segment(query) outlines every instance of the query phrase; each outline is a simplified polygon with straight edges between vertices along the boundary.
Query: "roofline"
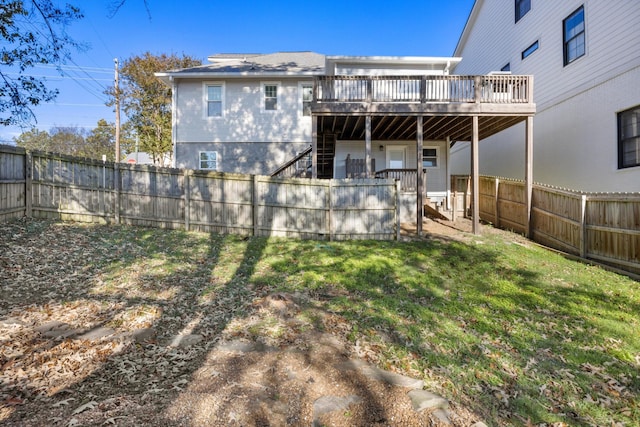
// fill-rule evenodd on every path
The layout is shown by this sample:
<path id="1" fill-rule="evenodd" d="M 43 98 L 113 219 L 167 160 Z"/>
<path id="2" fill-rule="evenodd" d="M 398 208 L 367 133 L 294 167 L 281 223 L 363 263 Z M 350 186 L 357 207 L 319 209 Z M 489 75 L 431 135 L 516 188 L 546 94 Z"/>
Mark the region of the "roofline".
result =
<path id="1" fill-rule="evenodd" d="M 459 63 L 463 58 L 455 57 L 434 57 L 412 56 L 326 56 L 327 63 L 332 62 L 330 63 L 346 62 L 360 64 L 387 62 L 391 62 L 417 64 L 441 64 L 445 65 L 448 63 Z"/>
<path id="2" fill-rule="evenodd" d="M 307 77 L 320 76 L 325 74 L 324 70 L 317 71 L 291 72 L 217 72 L 213 71 L 199 72 L 158 72 L 153 74 L 166 83 L 168 83 L 175 78 L 183 78 L 187 79 L 192 78 L 196 78 L 200 79 L 205 78 L 284 78 Z"/>
<path id="3" fill-rule="evenodd" d="M 470 28 L 477 18 L 478 12 L 484 0 L 475 0 L 468 17 L 464 27 L 461 33 L 455 49 L 453 53 L 454 56 L 460 56 L 462 47 L 465 44 L 468 37 L 468 32 Z"/>

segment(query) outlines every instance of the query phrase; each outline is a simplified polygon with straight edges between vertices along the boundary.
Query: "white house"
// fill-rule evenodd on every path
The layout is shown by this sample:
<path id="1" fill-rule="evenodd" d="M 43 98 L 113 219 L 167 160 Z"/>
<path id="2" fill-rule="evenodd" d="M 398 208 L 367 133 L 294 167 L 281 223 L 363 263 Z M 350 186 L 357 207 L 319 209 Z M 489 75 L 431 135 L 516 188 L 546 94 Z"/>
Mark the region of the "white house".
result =
<path id="1" fill-rule="evenodd" d="M 311 52 L 280 52 L 271 54 L 235 54 L 210 56 L 208 65 L 156 74 L 172 88 L 174 162 L 177 167 L 266 175 L 283 173 L 291 162 L 298 164 L 303 154 L 310 157 L 308 173 L 302 175 L 317 178 L 374 177 L 400 179 L 402 190 L 413 196 L 406 203 L 422 212 L 423 195 L 443 209 L 448 208 L 450 189 L 449 149 L 453 141 L 482 139 L 520 122 L 529 120 L 535 112 L 529 76 L 450 76 L 450 71 L 460 62 L 460 58 L 326 56 Z"/>
<path id="2" fill-rule="evenodd" d="M 454 54 L 463 58 L 455 69 L 456 74 L 487 74 L 501 71 L 535 76 L 534 94 L 537 110 L 534 121 L 533 148 L 533 179 L 537 182 L 583 191 L 624 192 L 640 192 L 640 2 L 633 0 L 565 0 L 560 2 L 539 0 L 476 0 Z M 480 173 L 522 179 L 525 158 L 522 125 L 517 125 L 482 141 L 479 155 Z M 454 173 L 469 173 L 469 144 L 458 142 L 451 149 L 451 168 Z"/>

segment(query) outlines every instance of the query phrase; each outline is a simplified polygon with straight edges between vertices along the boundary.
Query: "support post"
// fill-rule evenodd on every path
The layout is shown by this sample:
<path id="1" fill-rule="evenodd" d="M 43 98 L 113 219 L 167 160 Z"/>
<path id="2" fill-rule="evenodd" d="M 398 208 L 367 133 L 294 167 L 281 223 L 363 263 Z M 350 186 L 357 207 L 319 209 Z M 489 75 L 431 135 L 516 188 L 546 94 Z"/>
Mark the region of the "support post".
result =
<path id="1" fill-rule="evenodd" d="M 371 166 L 371 158 L 372 152 L 371 148 L 372 144 L 371 137 L 372 139 L 372 130 L 371 132 L 372 125 L 372 116 L 367 115 L 365 119 L 365 160 L 366 166 L 365 164 L 366 178 L 373 178 L 373 172 Z"/>
<path id="2" fill-rule="evenodd" d="M 318 134 L 317 130 L 318 118 L 316 115 L 312 115 L 312 178 L 317 180 L 318 174 L 317 160 L 318 140 Z"/>
<path id="3" fill-rule="evenodd" d="M 329 234 L 329 241 L 333 241 L 333 236 L 334 232 L 333 225 L 333 179 L 330 178 L 328 188 L 328 216 L 327 223 Z"/>
<path id="4" fill-rule="evenodd" d="M 115 223 L 120 225 L 121 221 L 120 215 L 121 203 L 121 182 L 120 165 L 116 162 L 114 165 L 114 209 Z"/>
<path id="5" fill-rule="evenodd" d="M 401 184 L 399 180 L 395 180 L 395 186 L 396 220 L 396 241 L 400 241 L 401 229 L 401 201 L 400 196 L 401 188 Z"/>
<path id="6" fill-rule="evenodd" d="M 25 216 L 29 218 L 33 217 L 33 157 L 31 152 L 27 151 L 25 157 Z"/>
<path id="7" fill-rule="evenodd" d="M 259 200 L 258 189 L 258 176 L 253 174 L 252 205 L 253 232 L 254 237 L 259 235 L 259 213 L 258 211 L 259 207 L 258 198 Z"/>
<path id="8" fill-rule="evenodd" d="M 579 244 L 580 256 L 582 258 L 586 258 L 587 248 L 586 241 L 587 243 L 587 237 L 586 232 L 587 234 L 586 221 L 586 214 L 587 196 L 582 194 L 581 199 L 580 226 L 580 246 Z"/>
<path id="9" fill-rule="evenodd" d="M 184 175 L 183 179 L 184 179 L 183 185 L 184 197 L 184 214 L 185 230 L 189 232 L 190 226 L 190 193 L 191 189 L 190 184 L 190 170 L 186 169 L 184 171 Z"/>
<path id="10" fill-rule="evenodd" d="M 526 133 L 525 142 L 525 187 L 526 215 L 526 237 L 531 238 L 532 234 L 532 195 L 533 173 L 533 117 L 527 117 L 525 129 Z"/>
<path id="11" fill-rule="evenodd" d="M 495 186 L 494 190 L 495 194 L 495 201 L 494 199 L 495 206 L 494 210 L 495 214 L 495 225 L 498 229 L 500 226 L 500 222 L 499 201 L 499 188 L 500 182 L 499 178 L 495 178 Z"/>
<path id="12" fill-rule="evenodd" d="M 416 213 L 417 217 L 417 235 L 422 236 L 422 224 L 424 204 L 423 172 L 423 167 L 422 163 L 423 157 L 423 117 L 418 115 L 416 123 L 416 143 L 417 148 L 416 157 L 416 172 L 417 179 L 416 183 L 417 207 Z"/>
<path id="13" fill-rule="evenodd" d="M 473 234 L 480 234 L 479 201 L 479 163 L 478 154 L 479 132 L 479 120 L 478 116 L 472 116 L 472 132 L 471 155 L 472 190 L 472 230 Z"/>

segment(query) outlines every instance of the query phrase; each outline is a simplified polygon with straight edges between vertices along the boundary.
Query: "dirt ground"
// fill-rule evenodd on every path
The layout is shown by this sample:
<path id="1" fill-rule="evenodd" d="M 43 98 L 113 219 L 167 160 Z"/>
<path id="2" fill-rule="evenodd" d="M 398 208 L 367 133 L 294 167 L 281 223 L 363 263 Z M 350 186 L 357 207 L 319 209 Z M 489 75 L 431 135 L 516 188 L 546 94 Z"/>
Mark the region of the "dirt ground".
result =
<path id="1" fill-rule="evenodd" d="M 408 395 L 408 389 L 373 379 L 358 369 L 348 368 L 350 362 L 368 360 L 372 348 L 347 340 L 348 326 L 341 317 L 318 308 L 312 320 L 300 316 L 301 307 L 313 307 L 315 301 L 308 295 L 265 294 L 256 289 L 249 297 L 249 315 L 233 317 L 236 302 L 223 298 L 208 311 L 198 311 L 179 299 L 168 302 L 159 313 L 139 309 L 133 318 L 112 322 L 123 309 L 122 301 L 90 298 L 85 291 L 87 281 L 99 281 L 102 273 L 93 269 L 90 259 L 104 254 L 95 236 L 79 234 L 72 239 L 83 250 L 69 251 L 65 227 L 46 227 L 37 233 L 29 229 L 39 225 L 26 221 L 0 225 L 0 380 L 0 424 L 8 426 L 82 426 L 97 425 L 138 426 L 426 426 L 439 425 L 470 426 L 483 419 L 451 400 L 447 405 L 448 424 L 433 410 L 415 411 Z M 469 240 L 471 225 L 466 219 L 451 223 L 425 220 L 426 238 Z M 343 409 L 322 413 L 317 403 L 323 399 L 348 399 Z M 255 331 L 266 324 L 282 332 L 257 339 Z M 403 226 L 403 239 L 413 238 L 411 225 Z M 188 314 L 189 323 L 179 318 L 178 306 Z M 163 315 L 164 322 L 153 321 Z M 50 246 L 42 247 L 43 238 Z"/>

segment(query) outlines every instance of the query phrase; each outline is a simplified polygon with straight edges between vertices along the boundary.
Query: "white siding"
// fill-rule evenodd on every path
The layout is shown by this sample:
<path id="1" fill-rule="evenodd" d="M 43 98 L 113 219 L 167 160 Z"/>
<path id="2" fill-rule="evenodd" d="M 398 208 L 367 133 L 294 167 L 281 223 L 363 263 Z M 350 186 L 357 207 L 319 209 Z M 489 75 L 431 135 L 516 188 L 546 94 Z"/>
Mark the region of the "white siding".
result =
<path id="1" fill-rule="evenodd" d="M 176 119 L 177 129 L 176 139 L 177 143 L 202 142 L 311 142 L 311 117 L 302 116 L 302 108 L 298 85 L 302 80 L 284 79 L 280 80 L 278 106 L 278 110 L 265 112 L 261 108 L 263 100 L 260 80 L 237 80 L 229 79 L 225 81 L 225 95 L 223 116 L 214 118 L 206 117 L 203 81 L 220 81 L 213 79 L 206 80 L 182 80 L 178 84 L 177 115 Z M 269 82 L 277 81 L 269 78 Z"/>
<path id="2" fill-rule="evenodd" d="M 475 20 L 470 22 L 465 42 L 456 53 L 464 58 L 455 70 L 455 74 L 482 74 L 499 69 L 510 61 L 512 74 L 529 74 L 534 76 L 534 100 L 537 106 L 537 113 L 534 119 L 534 181 L 585 191 L 640 191 L 640 167 L 619 170 L 617 166 L 618 144 L 617 113 L 640 104 L 640 6 L 637 0 L 567 0 L 562 2 L 532 1 L 532 8 L 518 23 L 514 23 L 513 1 L 478 0 Z M 480 173 L 522 179 L 524 175 L 524 125 L 520 125 L 480 142 Z M 567 66 L 563 66 L 563 20 L 582 4 L 585 12 L 586 54 Z M 469 173 L 469 144 L 458 143 L 451 151 L 451 173 Z M 537 39 L 540 44 L 539 49 L 526 59 L 521 60 L 521 52 Z"/>

